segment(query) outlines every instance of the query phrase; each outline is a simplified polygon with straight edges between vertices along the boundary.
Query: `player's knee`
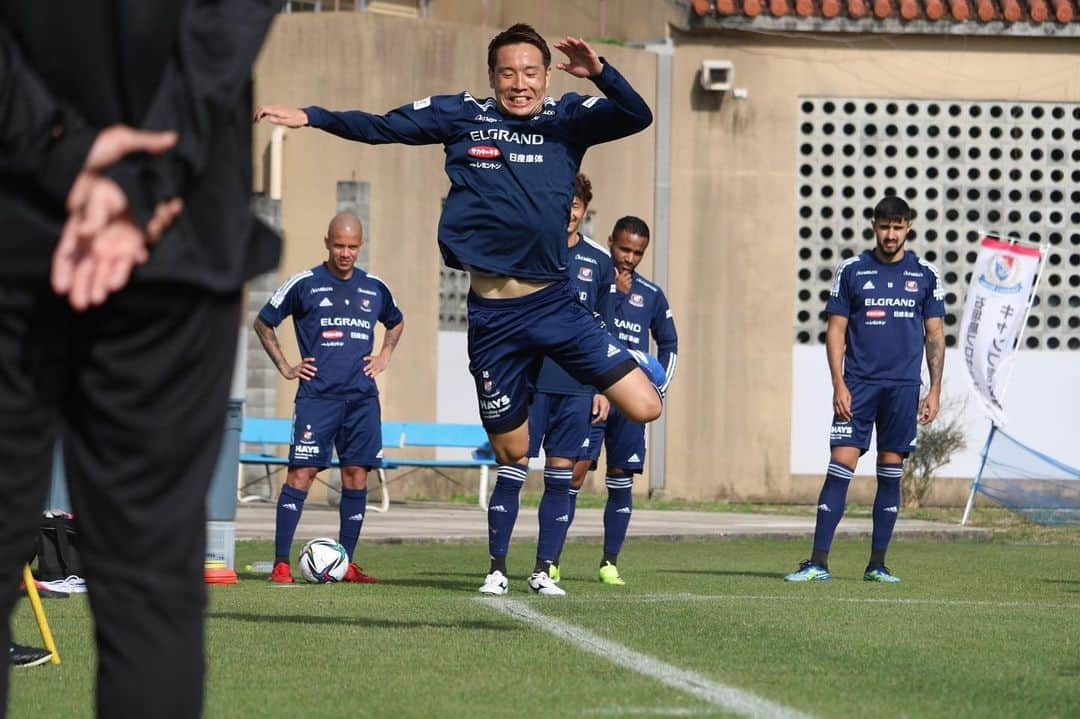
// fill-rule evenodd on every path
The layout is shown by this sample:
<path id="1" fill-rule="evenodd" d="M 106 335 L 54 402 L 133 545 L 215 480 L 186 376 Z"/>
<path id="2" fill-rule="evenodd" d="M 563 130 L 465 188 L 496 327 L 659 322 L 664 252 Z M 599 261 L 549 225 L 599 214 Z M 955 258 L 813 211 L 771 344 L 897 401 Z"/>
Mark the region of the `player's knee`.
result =
<path id="1" fill-rule="evenodd" d="M 637 423 L 647 423 L 655 420 L 661 416 L 663 405 L 659 395 L 654 391 L 642 394 L 638 397 L 626 408 L 620 407 L 620 411 L 631 421 Z"/>
<path id="2" fill-rule="evenodd" d="M 361 490 L 366 489 L 368 472 L 367 467 L 342 467 L 341 474 L 342 486 L 347 489 L 356 490 Z"/>
<path id="3" fill-rule="evenodd" d="M 297 467 L 289 469 L 286 479 L 286 484 L 294 489 L 305 492 L 309 491 L 312 484 L 319 469 L 312 467 Z"/>

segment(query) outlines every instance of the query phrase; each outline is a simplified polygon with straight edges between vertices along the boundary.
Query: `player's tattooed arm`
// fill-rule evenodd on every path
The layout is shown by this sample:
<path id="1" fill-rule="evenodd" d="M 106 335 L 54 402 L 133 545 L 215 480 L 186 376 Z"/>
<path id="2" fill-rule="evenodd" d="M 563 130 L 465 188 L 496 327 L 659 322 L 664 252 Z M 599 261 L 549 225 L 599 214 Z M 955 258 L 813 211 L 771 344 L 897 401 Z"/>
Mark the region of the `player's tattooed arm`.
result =
<path id="1" fill-rule="evenodd" d="M 275 329 L 261 319 L 257 317 L 254 323 L 254 329 L 264 349 L 282 376 L 290 380 L 299 378 L 303 380 L 311 380 L 315 375 L 317 370 L 314 364 L 314 358 L 304 358 L 301 363 L 295 366 L 291 366 L 285 357 L 277 337 Z"/>
<path id="2" fill-rule="evenodd" d="M 935 317 L 925 320 L 925 336 L 924 345 L 928 370 L 930 378 L 930 387 L 927 395 L 920 404 L 919 413 L 919 421 L 923 424 L 928 424 L 936 417 L 939 411 L 945 352 L 945 341 L 942 317 Z"/>
<path id="3" fill-rule="evenodd" d="M 373 378 L 378 374 L 384 371 L 389 364 L 391 356 L 402 336 L 404 327 L 403 320 L 393 327 L 386 330 L 380 352 L 376 355 L 370 355 L 365 357 L 364 373 L 369 377 Z"/>

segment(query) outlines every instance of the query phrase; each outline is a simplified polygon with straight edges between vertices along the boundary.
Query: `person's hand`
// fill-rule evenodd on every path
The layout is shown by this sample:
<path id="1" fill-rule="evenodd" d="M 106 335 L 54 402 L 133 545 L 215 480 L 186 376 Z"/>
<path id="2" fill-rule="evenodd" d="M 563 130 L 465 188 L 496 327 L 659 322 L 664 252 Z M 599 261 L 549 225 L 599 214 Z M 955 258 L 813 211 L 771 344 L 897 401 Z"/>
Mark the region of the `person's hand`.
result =
<path id="1" fill-rule="evenodd" d="M 261 105 L 256 108 L 252 122 L 257 123 L 261 120 L 265 119 L 272 124 L 293 128 L 300 128 L 308 125 L 308 116 L 302 109 L 283 105 Z"/>
<path id="2" fill-rule="evenodd" d="M 592 411 L 592 424 L 606 421 L 608 417 L 610 409 L 610 402 L 605 395 L 598 393 L 593 396 Z"/>
<path id="3" fill-rule="evenodd" d="M 557 68 L 577 77 L 582 78 L 594 77 L 600 74 L 603 69 L 603 64 L 594 50 L 584 40 L 567 36 L 563 39 L 554 43 L 554 47 L 564 53 L 567 57 L 567 61 L 556 63 Z"/>
<path id="4" fill-rule="evenodd" d="M 616 287 L 619 292 L 625 294 L 629 293 L 632 287 L 633 281 L 632 272 L 626 270 L 621 268 L 616 268 Z"/>
<path id="5" fill-rule="evenodd" d="M 298 378 L 303 381 L 308 381 L 314 378 L 317 373 L 314 357 L 307 357 L 302 359 L 300 364 L 293 366 L 287 366 L 285 370 L 279 370 L 283 377 L 290 380 Z"/>
<path id="6" fill-rule="evenodd" d="M 97 231 L 89 235 L 80 233 L 77 228 L 81 221 L 76 215 L 70 215 L 62 230 L 60 241 L 53 255 L 50 279 L 55 292 L 62 296 L 66 295 L 73 309 L 81 311 L 103 303 L 109 295 L 125 286 L 134 267 L 146 262 L 149 256 L 147 246 L 149 234 L 156 239 L 182 210 L 182 201 L 175 199 L 159 204 L 145 232 L 137 226 L 126 211 L 110 220 Z M 123 199 L 123 192 L 110 180 L 99 178 L 98 183 L 108 183 L 105 188 L 98 191 L 110 197 L 102 202 L 116 203 L 116 194 Z"/>
<path id="7" fill-rule="evenodd" d="M 833 411 L 836 417 L 845 422 L 851 421 L 852 417 L 851 409 L 852 399 L 850 391 L 842 381 L 834 385 L 833 402 Z"/>
<path id="8" fill-rule="evenodd" d="M 76 178 L 66 200 L 66 206 L 69 212 L 82 211 L 90 195 L 93 183 L 102 172 L 118 162 L 127 155 L 139 152 L 144 152 L 157 155 L 167 151 L 175 145 L 178 139 L 177 133 L 172 131 L 154 131 L 140 130 L 124 125 L 113 125 L 99 132 L 89 150 L 80 173 Z"/>
<path id="9" fill-rule="evenodd" d="M 939 412 L 940 406 L 940 397 L 938 392 L 931 390 L 925 398 L 921 401 L 918 414 L 918 419 L 919 423 L 925 425 L 930 423 L 935 419 Z"/>
<path id="10" fill-rule="evenodd" d="M 389 364 L 390 358 L 380 353 L 376 355 L 369 355 L 364 357 L 365 364 L 363 371 L 366 376 L 373 378 L 384 371 Z"/>

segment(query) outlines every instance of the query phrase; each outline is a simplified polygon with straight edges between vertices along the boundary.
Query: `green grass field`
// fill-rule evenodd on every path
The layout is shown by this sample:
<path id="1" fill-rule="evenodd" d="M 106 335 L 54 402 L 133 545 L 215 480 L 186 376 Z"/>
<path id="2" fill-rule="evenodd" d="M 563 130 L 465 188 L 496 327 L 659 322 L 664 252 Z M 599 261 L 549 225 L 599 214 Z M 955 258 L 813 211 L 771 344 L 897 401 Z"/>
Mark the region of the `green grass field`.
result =
<path id="1" fill-rule="evenodd" d="M 1077 542 L 1031 543 L 1006 534 L 989 541 L 896 541 L 888 564 L 905 582 L 894 587 L 860 581 L 868 542 L 842 539 L 834 546 L 831 583 L 787 586 L 780 578 L 807 554 L 807 540 L 629 541 L 620 565 L 628 587 L 607 587 L 594 581 L 600 546 L 593 542 L 571 542 L 563 559 L 565 598 L 532 597 L 524 581 L 534 546 L 516 543 L 511 551 L 511 602 L 478 598 L 476 589 L 486 568 L 485 544 L 361 545 L 363 566 L 382 580 L 380 585 L 270 587 L 263 575 L 242 574 L 240 585 L 210 588 L 207 717 L 732 716 L 724 697 L 742 691 L 767 702 L 763 716 L 784 716 L 785 709 L 819 717 L 1074 717 L 1080 714 L 1080 554 Z M 64 664 L 13 671 L 11 716 L 89 717 L 92 713 L 92 641 L 86 597 L 45 601 Z M 17 639 L 38 644 L 30 608 L 22 601 L 14 621 Z M 270 556 L 269 542 L 238 543 L 238 566 Z M 709 691 L 693 693 L 679 683 L 680 671 L 693 673 Z M 601 657 L 580 648 L 590 637 L 608 641 Z M 532 614 L 532 625 L 498 610 L 497 605 Z M 659 661 L 671 682 L 664 684 L 648 658 Z M 588 633 L 556 636 L 568 623 Z"/>

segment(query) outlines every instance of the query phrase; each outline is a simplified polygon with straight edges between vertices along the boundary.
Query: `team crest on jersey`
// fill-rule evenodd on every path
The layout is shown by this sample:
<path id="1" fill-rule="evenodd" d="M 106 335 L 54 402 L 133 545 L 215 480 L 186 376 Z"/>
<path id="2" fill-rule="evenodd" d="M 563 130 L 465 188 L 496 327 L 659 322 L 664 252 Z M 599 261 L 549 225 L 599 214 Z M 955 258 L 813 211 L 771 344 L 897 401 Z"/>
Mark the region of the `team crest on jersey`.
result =
<path id="1" fill-rule="evenodd" d="M 629 304 L 636 307 L 642 308 L 644 305 L 644 299 L 642 295 L 637 293 L 632 293 L 629 298 Z"/>
<path id="2" fill-rule="evenodd" d="M 366 298 L 362 298 L 360 305 L 360 309 L 365 312 L 371 312 L 371 301 Z"/>
<path id="3" fill-rule="evenodd" d="M 584 281 L 588 282 L 592 280 L 593 276 L 593 271 L 591 267 L 583 266 L 579 268 L 578 279 Z"/>
<path id="4" fill-rule="evenodd" d="M 913 280 L 905 280 L 905 290 L 909 292 L 919 292 L 919 287 L 917 281 Z"/>

